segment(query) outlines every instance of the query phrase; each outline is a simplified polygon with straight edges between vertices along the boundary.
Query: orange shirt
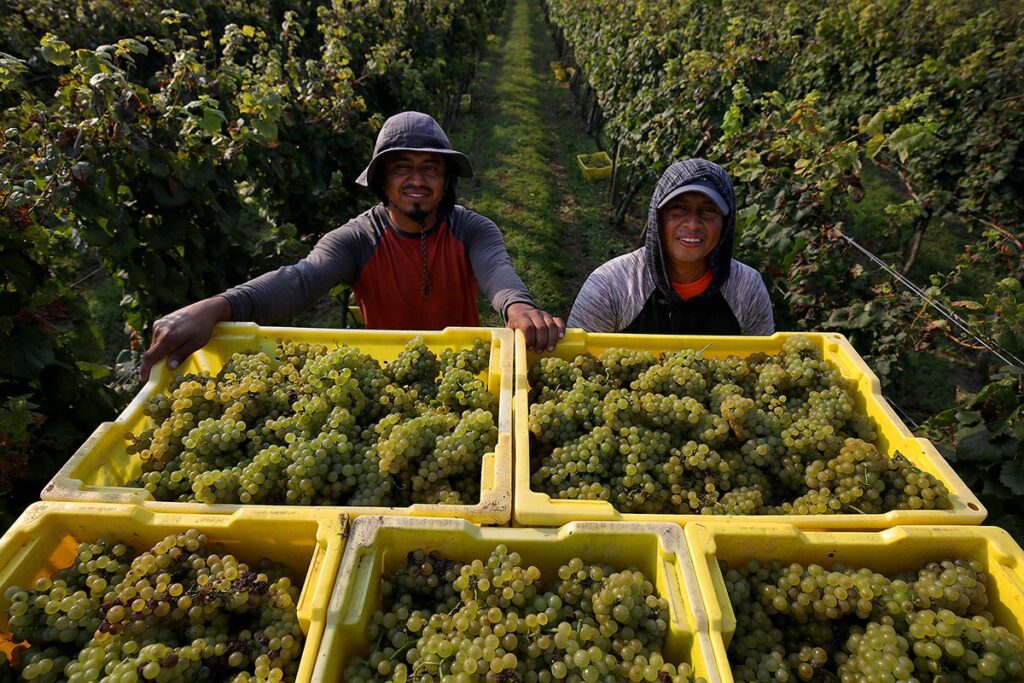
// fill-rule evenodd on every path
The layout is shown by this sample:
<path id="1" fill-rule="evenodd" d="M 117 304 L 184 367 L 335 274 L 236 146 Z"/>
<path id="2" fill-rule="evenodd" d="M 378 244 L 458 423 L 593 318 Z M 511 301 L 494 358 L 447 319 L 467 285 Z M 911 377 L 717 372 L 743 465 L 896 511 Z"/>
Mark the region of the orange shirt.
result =
<path id="1" fill-rule="evenodd" d="M 680 297 L 684 300 L 689 300 L 701 294 L 708 289 L 711 284 L 713 279 L 712 273 L 709 269 L 702 277 L 695 281 L 688 283 L 682 283 L 672 282 L 672 286 Z"/>

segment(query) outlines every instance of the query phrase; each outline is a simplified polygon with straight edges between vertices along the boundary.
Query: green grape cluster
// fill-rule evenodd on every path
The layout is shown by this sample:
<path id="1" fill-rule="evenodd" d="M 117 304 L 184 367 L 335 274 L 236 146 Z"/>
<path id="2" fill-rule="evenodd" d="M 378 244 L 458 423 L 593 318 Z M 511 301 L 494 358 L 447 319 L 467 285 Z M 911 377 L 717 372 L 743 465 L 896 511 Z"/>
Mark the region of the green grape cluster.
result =
<path id="1" fill-rule="evenodd" d="M 382 681 L 398 683 L 453 681 L 536 682 L 655 681 L 673 683 L 695 680 L 690 665 L 667 662 L 662 652 L 668 630 L 668 602 L 657 595 L 653 583 L 634 567 L 621 570 L 572 558 L 545 582 L 538 567 L 525 565 L 519 554 L 500 544 L 485 558 L 463 563 L 419 550 L 407 554 L 404 564 L 382 578 L 383 605 L 371 616 L 366 634 L 372 650 L 349 665 L 343 679 L 351 683 Z"/>
<path id="2" fill-rule="evenodd" d="M 489 343 L 480 338 L 476 338 L 470 348 L 457 350 L 449 348 L 442 351 L 439 357 L 440 371 L 443 376 L 451 369 L 460 369 L 476 375 L 487 369 L 490 361 L 491 347 Z"/>
<path id="3" fill-rule="evenodd" d="M 458 412 L 464 410 L 485 409 L 493 412 L 497 410 L 497 400 L 489 391 L 485 383 L 468 370 L 455 367 L 451 367 L 443 374 L 438 387 L 438 398 L 448 409 Z"/>
<path id="4" fill-rule="evenodd" d="M 417 503 L 469 505 L 479 501 L 481 461 L 497 445 L 497 400 L 478 374 L 487 368 L 492 346 L 477 338 L 471 347 L 434 354 L 420 337 L 414 337 L 392 362 L 384 364 L 353 347 L 281 342 L 274 352 L 234 353 L 216 375 L 188 374 L 173 376 L 166 393 L 152 397 L 143 408 L 152 425 L 136 434 L 126 434 L 128 453 L 139 456 L 142 473 L 127 485 L 145 488 L 155 499 L 182 502 L 264 504 L 405 506 Z"/>
<path id="5" fill-rule="evenodd" d="M 11 587 L 4 593 L 10 602 L 7 625 L 15 641 L 23 641 L 0 671 L 15 672 L 25 681 L 83 683 L 97 682 L 206 680 L 239 683 L 295 680 L 305 638 L 295 611 L 300 589 L 292 581 L 286 568 L 265 560 L 253 567 L 212 545 L 204 534 L 192 529 L 165 538 L 138 554 L 122 543 L 99 540 L 79 544 L 73 564 L 51 576 L 38 579 L 32 588 Z"/>
<path id="6" fill-rule="evenodd" d="M 693 349 L 655 354 L 612 348 L 595 357 L 585 353 L 573 359 L 538 357 L 529 372 L 531 402 L 528 419 L 531 448 L 531 487 L 558 499 L 608 500 L 621 512 L 696 514 L 877 514 L 892 510 L 951 510 L 950 492 L 940 480 L 915 466 L 899 452 L 889 455 L 877 449 L 878 430 L 873 420 L 857 412 L 852 389 L 833 364 L 823 359 L 811 339 L 797 334 L 787 339 L 779 353 L 715 359 Z"/>
<path id="7" fill-rule="evenodd" d="M 423 491 L 433 498 L 432 502 L 451 504 L 468 504 L 479 497 L 479 477 L 473 477 L 479 465 L 478 443 L 496 443 L 497 433 L 492 414 L 482 409 L 464 411 L 449 433 L 443 434 L 436 439 L 433 451 L 420 460 L 412 484 L 414 491 Z M 439 486 L 439 482 L 454 482 L 466 482 L 462 487 Z"/>
<path id="8" fill-rule="evenodd" d="M 439 374 L 440 364 L 436 355 L 429 349 L 421 338 L 413 338 L 394 361 L 387 365 L 387 373 L 394 383 L 406 385 L 414 384 L 418 382 L 431 381 Z"/>
<path id="9" fill-rule="evenodd" d="M 591 431 L 598 422 L 598 412 L 603 404 L 603 399 L 608 392 L 600 381 L 586 380 L 579 376 L 569 390 L 561 393 L 559 400 L 552 400 L 533 404 L 530 409 L 529 427 L 534 438 L 544 443 L 564 443 Z"/>
<path id="10" fill-rule="evenodd" d="M 845 683 L 971 681 L 1016 681 L 1024 679 L 1024 642 L 998 624 L 988 610 L 987 578 L 981 564 L 974 560 L 952 559 L 928 563 L 913 572 L 887 576 L 868 569 L 837 565 L 830 570 L 818 565 L 749 562 L 735 568 L 722 561 L 723 576 L 736 619 L 736 629 L 727 652 L 736 683 L 756 682 L 841 681 Z"/>

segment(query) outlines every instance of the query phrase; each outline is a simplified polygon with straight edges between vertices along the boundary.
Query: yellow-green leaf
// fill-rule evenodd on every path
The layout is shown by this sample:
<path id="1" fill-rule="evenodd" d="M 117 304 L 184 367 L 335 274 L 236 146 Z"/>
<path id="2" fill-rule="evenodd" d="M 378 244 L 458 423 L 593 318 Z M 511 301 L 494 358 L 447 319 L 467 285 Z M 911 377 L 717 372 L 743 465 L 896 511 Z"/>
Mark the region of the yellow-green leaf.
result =
<path id="1" fill-rule="evenodd" d="M 222 124 L 226 122 L 226 116 L 219 110 L 208 107 L 204 107 L 203 112 L 203 116 L 200 124 L 203 130 L 212 135 L 220 132 Z"/>
<path id="2" fill-rule="evenodd" d="M 71 62 L 71 50 L 69 45 L 50 33 L 46 33 L 40 41 L 41 51 L 43 58 L 48 62 L 56 66 L 68 66 Z"/>

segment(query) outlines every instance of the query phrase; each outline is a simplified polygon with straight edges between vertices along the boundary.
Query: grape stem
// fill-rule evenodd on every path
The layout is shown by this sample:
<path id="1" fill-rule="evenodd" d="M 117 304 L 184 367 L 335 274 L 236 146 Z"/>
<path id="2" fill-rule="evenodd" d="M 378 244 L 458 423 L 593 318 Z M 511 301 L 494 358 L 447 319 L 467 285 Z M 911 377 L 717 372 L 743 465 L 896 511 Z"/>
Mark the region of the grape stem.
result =
<path id="1" fill-rule="evenodd" d="M 410 638 L 407 642 L 395 650 L 392 656 L 388 658 L 388 661 L 395 661 L 398 656 L 403 654 L 413 646 L 417 641 L 416 639 Z M 381 641 L 379 639 L 378 643 L 378 647 L 374 649 L 379 650 L 379 646 Z"/>
<path id="2" fill-rule="evenodd" d="M 418 660 L 416 665 L 414 668 L 413 675 L 416 675 L 420 669 L 421 666 L 425 667 L 428 666 L 434 666 L 438 667 L 438 671 L 439 675 L 442 671 L 442 667 L 449 657 L 445 657 L 436 662 L 431 662 L 423 660 Z"/>

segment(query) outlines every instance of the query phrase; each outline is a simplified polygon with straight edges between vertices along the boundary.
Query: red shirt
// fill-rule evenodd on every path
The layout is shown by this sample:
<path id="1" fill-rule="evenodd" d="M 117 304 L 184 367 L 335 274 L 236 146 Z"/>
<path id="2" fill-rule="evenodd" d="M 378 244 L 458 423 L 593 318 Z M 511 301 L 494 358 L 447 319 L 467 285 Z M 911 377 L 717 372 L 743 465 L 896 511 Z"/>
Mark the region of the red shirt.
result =
<path id="1" fill-rule="evenodd" d="M 440 329 L 450 326 L 479 326 L 480 322 L 476 301 L 479 287 L 463 243 L 456 239 L 445 221 L 438 228 L 427 233 L 425 239 L 417 233 L 400 232 L 392 228 L 386 230 L 352 288 L 359 300 L 366 327 L 372 329 Z M 421 238 L 426 240 L 430 293 L 425 296 L 423 290 L 423 260 Z"/>

